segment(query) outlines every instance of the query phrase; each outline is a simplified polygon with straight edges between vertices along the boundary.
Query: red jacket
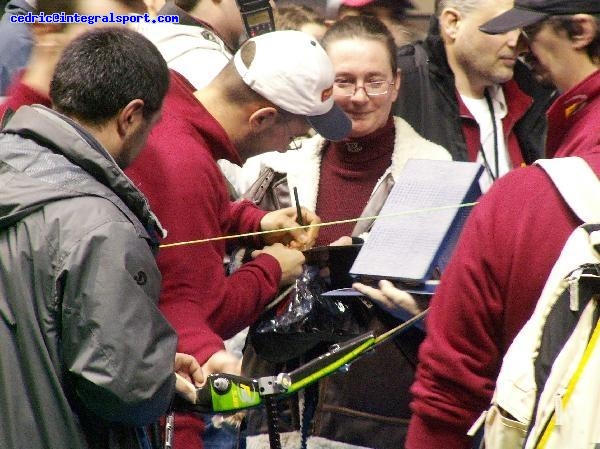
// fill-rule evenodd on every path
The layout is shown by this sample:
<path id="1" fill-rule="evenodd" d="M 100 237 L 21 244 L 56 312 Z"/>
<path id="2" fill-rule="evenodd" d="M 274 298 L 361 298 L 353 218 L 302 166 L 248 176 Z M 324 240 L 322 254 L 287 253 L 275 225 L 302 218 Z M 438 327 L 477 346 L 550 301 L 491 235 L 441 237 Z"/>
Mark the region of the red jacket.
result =
<path id="1" fill-rule="evenodd" d="M 510 160 L 511 168 L 517 168 L 526 165 L 518 136 L 515 132 L 515 127 L 518 122 L 525 114 L 532 103 L 532 99 L 522 91 L 514 80 L 510 80 L 502 85 L 507 103 L 508 107 L 507 114 L 502 120 L 502 130 L 508 153 Z M 462 100 L 460 94 L 456 91 L 456 96 L 461 120 L 462 130 L 466 144 L 469 161 L 476 161 L 481 148 L 481 139 L 479 126 L 475 119 Z"/>
<path id="2" fill-rule="evenodd" d="M 498 180 L 471 213 L 451 261 L 444 272 L 440 286 L 433 299 L 427 323 L 427 336 L 420 349 L 416 380 L 411 390 L 414 396 L 412 404 L 413 413 L 406 445 L 408 449 L 466 449 L 471 446 L 466 431 L 489 404 L 503 355 L 517 333 L 532 313 L 547 277 L 567 238 L 579 222 L 562 199 L 545 173 L 539 167 L 534 166 L 514 170 Z M 549 110 L 548 151 L 557 156 L 582 156 L 600 176 L 600 70 L 573 89 L 563 94 Z"/>
<path id="3" fill-rule="evenodd" d="M 239 156 L 223 129 L 193 95 L 194 88 L 182 77 L 175 73 L 171 78 L 171 85 L 164 103 L 162 118 L 152 131 L 145 149 L 126 172 L 148 198 L 152 209 L 168 232 L 165 244 L 203 239 L 260 230 L 260 221 L 265 213 L 249 202 L 230 203 L 227 185 L 215 160 L 226 159 L 239 164 Z M 157 262 L 163 277 L 160 308 L 179 334 L 179 351 L 194 355 L 202 365 L 215 352 L 223 348 L 222 339 L 230 337 L 256 320 L 268 302 L 277 292 L 281 275 L 279 263 L 271 255 L 261 255 L 228 277 L 224 273 L 225 240 L 160 249 Z M 190 416 L 178 415 L 176 419 L 174 448 L 183 449 L 202 448 L 200 422 Z"/>
<path id="4" fill-rule="evenodd" d="M 230 203 L 227 185 L 215 160 L 224 158 L 239 164 L 239 156 L 223 129 L 193 95 L 194 88 L 181 76 L 172 71 L 171 85 L 164 103 L 162 117 L 149 136 L 146 147 L 126 172 L 147 197 L 152 209 L 168 232 L 165 244 L 197 240 L 260 230 L 260 221 L 266 213 L 249 202 Z M 272 256 L 260 257 L 245 265 L 230 277 L 226 276 L 223 267 L 226 241 L 220 241 L 167 248 L 159 250 L 158 262 L 163 278 L 161 297 L 161 308 L 179 333 L 179 350 L 195 355 L 200 363 L 204 363 L 214 352 L 223 348 L 222 339 L 230 337 L 254 321 L 277 291 L 281 274 L 277 261 Z"/>
<path id="5" fill-rule="evenodd" d="M 51 102 L 48 96 L 26 85 L 21 82 L 22 72 L 13 78 L 14 80 L 7 90 L 6 95 L 6 100 L 2 103 L 0 103 L 0 122 L 1 124 L 5 113 L 9 110 L 15 112 L 19 107 L 24 105 L 41 104 L 48 107 L 51 107 Z"/>

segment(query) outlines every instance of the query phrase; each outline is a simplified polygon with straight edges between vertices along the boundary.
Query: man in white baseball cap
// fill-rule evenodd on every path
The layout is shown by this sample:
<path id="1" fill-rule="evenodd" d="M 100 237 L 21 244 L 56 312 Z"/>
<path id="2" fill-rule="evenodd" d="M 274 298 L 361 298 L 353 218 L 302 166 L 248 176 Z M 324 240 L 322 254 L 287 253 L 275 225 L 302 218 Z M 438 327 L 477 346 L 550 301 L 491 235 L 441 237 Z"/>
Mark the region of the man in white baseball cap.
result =
<path id="1" fill-rule="evenodd" d="M 247 201 L 231 203 L 226 183 L 215 160 L 224 158 L 238 165 L 253 155 L 272 150 L 285 151 L 293 138 L 306 134 L 310 126 L 329 140 L 341 140 L 350 132 L 351 122 L 333 101 L 331 96 L 334 77 L 333 67 L 324 50 L 312 36 L 296 31 L 275 31 L 248 40 L 210 84 L 197 92 L 180 74 L 173 73 L 170 89 L 164 102 L 162 118 L 149 136 L 147 146 L 127 172 L 147 197 L 154 211 L 168 231 L 167 244 L 195 241 L 235 234 L 295 227 L 300 221 L 310 225 L 320 221 L 315 214 L 303 208 L 301 221 L 294 207 L 266 213 Z M 291 284 L 301 272 L 305 256 L 297 249 L 312 246 L 317 236 L 316 228 L 267 234 L 253 243 L 262 249 L 253 253 L 253 259 L 227 277 L 223 268 L 226 241 L 219 239 L 162 248 L 157 259 L 163 281 L 160 307 L 179 334 L 179 349 L 195 356 L 207 374 L 214 372 L 239 372 L 239 361 L 224 351 L 223 341 L 255 321 L 282 285 Z M 175 445 L 178 449 L 201 448 L 202 423 L 195 416 L 176 416 Z M 198 68 L 202 69 L 202 60 L 197 60 Z"/>
<path id="2" fill-rule="evenodd" d="M 251 39 L 245 48 L 235 54 L 234 65 L 245 84 L 258 94 L 275 105 L 292 114 L 306 117 L 311 126 L 328 140 L 342 140 L 351 130 L 351 123 L 343 111 L 333 102 L 332 93 L 334 71 L 328 56 L 314 38 L 307 34 L 297 31 L 286 30 L 275 33 L 268 33 Z"/>

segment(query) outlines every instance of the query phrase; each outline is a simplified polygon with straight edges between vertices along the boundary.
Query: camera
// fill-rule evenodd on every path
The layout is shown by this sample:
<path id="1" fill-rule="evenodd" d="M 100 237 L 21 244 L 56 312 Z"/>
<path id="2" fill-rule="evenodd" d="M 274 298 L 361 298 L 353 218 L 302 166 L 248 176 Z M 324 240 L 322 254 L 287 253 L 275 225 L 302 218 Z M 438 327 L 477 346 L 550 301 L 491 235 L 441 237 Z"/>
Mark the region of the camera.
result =
<path id="1" fill-rule="evenodd" d="M 245 26 L 248 37 L 251 38 L 275 30 L 275 26 L 272 9 L 269 0 L 236 0 L 239 9 Z"/>

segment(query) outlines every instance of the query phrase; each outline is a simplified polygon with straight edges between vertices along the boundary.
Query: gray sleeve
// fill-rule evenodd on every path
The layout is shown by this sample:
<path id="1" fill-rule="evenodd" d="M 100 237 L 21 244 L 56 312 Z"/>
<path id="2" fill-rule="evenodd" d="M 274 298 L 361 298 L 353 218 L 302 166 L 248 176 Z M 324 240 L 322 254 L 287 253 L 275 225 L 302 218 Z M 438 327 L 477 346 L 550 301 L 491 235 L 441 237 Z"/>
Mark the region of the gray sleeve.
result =
<path id="1" fill-rule="evenodd" d="M 167 410 L 174 391 L 173 365 L 177 341 L 176 334 L 157 307 L 160 284 L 160 275 L 153 256 L 145 240 L 136 235 L 129 222 L 112 222 L 103 225 L 90 233 L 70 250 L 62 267 L 61 282 L 63 303 L 62 312 L 62 347 L 65 366 L 74 386 L 76 397 L 90 410 L 103 419 L 128 425 L 144 425 L 154 421 Z"/>

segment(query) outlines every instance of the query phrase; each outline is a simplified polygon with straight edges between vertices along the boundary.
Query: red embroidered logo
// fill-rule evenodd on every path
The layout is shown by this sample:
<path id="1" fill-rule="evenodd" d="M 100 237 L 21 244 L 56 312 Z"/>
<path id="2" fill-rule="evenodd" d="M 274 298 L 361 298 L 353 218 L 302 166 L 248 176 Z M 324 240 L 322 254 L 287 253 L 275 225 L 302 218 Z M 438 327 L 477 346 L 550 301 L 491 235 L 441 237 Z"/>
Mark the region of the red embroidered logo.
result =
<path id="1" fill-rule="evenodd" d="M 564 110 L 565 114 L 565 118 L 568 118 L 574 114 L 587 104 L 588 97 L 585 95 L 576 95 L 565 102 Z"/>

